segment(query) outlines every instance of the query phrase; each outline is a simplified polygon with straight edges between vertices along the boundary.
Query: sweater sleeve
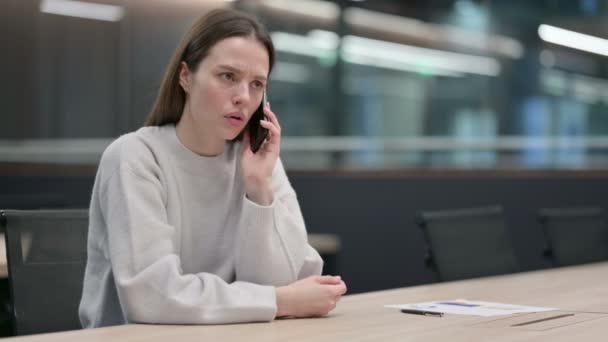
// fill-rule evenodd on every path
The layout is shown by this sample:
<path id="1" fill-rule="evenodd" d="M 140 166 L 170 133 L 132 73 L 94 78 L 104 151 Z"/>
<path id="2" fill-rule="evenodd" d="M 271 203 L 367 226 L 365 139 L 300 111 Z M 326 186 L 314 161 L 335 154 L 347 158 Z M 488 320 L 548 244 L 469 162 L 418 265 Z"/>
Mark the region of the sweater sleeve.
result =
<path id="1" fill-rule="evenodd" d="M 241 215 L 236 255 L 236 276 L 238 280 L 277 286 L 282 286 L 312 275 L 320 275 L 322 270 L 323 262 L 319 254 L 308 244 L 306 231 L 304 222 L 295 192 L 289 182 L 280 159 L 277 164 L 273 173 L 273 180 L 274 202 L 268 206 L 261 206 L 244 197 Z"/>
<path id="2" fill-rule="evenodd" d="M 153 160 L 144 165 L 137 165 L 122 162 L 102 186 L 99 199 L 107 232 L 109 257 L 122 310 L 127 321 L 133 323 L 186 324 L 211 324 L 234 323 L 273 320 L 276 314 L 275 288 L 241 281 L 230 283 L 211 273 L 184 274 L 178 250 L 179 228 L 168 224 L 161 174 Z"/>

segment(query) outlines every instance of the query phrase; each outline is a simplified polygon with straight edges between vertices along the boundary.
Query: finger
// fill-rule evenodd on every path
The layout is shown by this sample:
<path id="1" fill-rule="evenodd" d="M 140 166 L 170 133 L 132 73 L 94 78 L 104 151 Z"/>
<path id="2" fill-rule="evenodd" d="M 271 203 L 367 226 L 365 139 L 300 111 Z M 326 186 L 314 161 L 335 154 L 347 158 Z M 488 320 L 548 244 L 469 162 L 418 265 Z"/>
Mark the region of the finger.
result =
<path id="1" fill-rule="evenodd" d="M 344 295 L 348 290 L 348 289 L 345 283 L 343 281 L 341 285 L 342 290 L 340 295 Z"/>
<path id="2" fill-rule="evenodd" d="M 268 129 L 277 135 L 280 135 L 280 131 L 276 126 L 276 125 L 271 122 L 272 121 L 264 120 L 260 120 L 260 123 L 263 127 Z"/>
<path id="3" fill-rule="evenodd" d="M 329 285 L 338 285 L 342 282 L 340 276 L 335 276 L 325 275 L 327 276 L 322 276 L 319 278 L 319 282 L 320 284 Z"/>
<path id="4" fill-rule="evenodd" d="M 264 113 L 272 123 L 278 127 L 279 131 L 281 130 L 281 126 L 280 125 L 277 117 L 275 113 L 270 110 L 270 106 L 269 105 L 264 108 Z"/>
<path id="5" fill-rule="evenodd" d="M 337 303 L 336 301 L 332 301 L 330 304 L 329 312 L 328 313 L 336 308 Z"/>
<path id="6" fill-rule="evenodd" d="M 280 131 L 272 122 L 264 120 L 260 121 L 261 126 L 269 130 L 269 134 L 267 138 L 268 141 L 273 144 L 279 144 L 280 142 Z"/>
<path id="7" fill-rule="evenodd" d="M 319 284 L 330 284 L 334 283 L 334 276 L 328 275 L 325 275 L 321 276 L 316 276 L 315 279 Z"/>
<path id="8" fill-rule="evenodd" d="M 341 296 L 346 293 L 347 289 L 344 283 L 340 282 L 342 283 L 334 285 L 328 285 L 331 286 L 335 296 Z"/>
<path id="9" fill-rule="evenodd" d="M 348 290 L 348 289 L 345 283 L 343 282 L 345 281 L 341 281 L 339 285 L 341 290 L 340 295 L 340 296 L 345 294 Z"/>

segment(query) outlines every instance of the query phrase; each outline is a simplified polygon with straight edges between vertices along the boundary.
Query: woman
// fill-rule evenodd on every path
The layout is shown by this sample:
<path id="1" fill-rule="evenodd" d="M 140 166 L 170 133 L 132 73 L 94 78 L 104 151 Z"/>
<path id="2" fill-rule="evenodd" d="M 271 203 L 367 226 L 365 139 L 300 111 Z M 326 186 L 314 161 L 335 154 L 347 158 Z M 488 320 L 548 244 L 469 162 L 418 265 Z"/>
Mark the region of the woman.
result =
<path id="1" fill-rule="evenodd" d="M 267 105 L 264 110 L 267 119 L 259 123 L 270 132 L 257 153 L 252 152 L 246 125 L 261 101 L 274 60 L 274 49 L 268 34 L 259 22 L 245 14 L 220 8 L 211 12 L 198 20 L 182 40 L 168 67 L 157 99 L 144 127 L 119 138 L 108 147 L 102 157 L 93 189 L 90 211 L 88 258 L 79 313 L 83 327 L 96 327 L 126 323 L 215 324 L 273 320 L 277 317 L 304 317 L 326 315 L 346 291 L 345 283 L 338 276 L 321 276 L 322 260 L 316 251 L 308 245 L 305 227 L 295 193 L 288 180 L 279 158 L 281 129 L 277 118 Z"/>

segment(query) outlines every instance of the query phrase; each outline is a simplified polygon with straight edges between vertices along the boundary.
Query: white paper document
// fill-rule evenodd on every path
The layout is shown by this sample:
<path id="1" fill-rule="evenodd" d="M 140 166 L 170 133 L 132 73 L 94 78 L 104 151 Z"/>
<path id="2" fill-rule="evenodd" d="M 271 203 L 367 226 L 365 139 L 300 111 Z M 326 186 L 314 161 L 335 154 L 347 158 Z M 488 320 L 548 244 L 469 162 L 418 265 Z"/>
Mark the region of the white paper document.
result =
<path id="1" fill-rule="evenodd" d="M 480 301 L 475 301 L 463 299 L 457 299 L 455 300 L 437 301 L 420 303 L 385 305 L 385 307 L 403 309 L 417 310 L 441 313 L 451 314 L 483 316 L 485 317 L 503 315 L 525 313 L 540 312 L 556 310 L 556 308 L 537 307 L 490 302 Z"/>

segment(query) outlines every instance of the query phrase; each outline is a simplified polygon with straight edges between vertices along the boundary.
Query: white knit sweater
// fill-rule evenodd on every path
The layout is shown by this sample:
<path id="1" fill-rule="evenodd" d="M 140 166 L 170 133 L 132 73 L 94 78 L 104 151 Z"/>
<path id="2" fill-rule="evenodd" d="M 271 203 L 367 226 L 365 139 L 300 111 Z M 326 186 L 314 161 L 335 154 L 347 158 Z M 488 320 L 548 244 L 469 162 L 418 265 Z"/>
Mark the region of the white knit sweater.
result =
<path id="1" fill-rule="evenodd" d="M 321 273 L 322 261 L 317 252 L 308 245 L 305 227 L 295 193 L 279 159 L 272 176 L 274 202 L 268 206 L 261 206 L 247 199 L 239 169 L 241 143 L 227 143 L 224 152 L 217 157 L 201 157 L 183 146 L 177 138 L 174 124 L 160 127 L 145 127 L 121 137 L 111 144 L 103 154 L 97 174 L 91 200 L 88 245 L 88 257 L 79 314 L 83 327 L 94 327 L 130 323 L 193 324 L 215 324 L 274 320 L 276 312 L 275 288 L 308 276 Z"/>

